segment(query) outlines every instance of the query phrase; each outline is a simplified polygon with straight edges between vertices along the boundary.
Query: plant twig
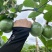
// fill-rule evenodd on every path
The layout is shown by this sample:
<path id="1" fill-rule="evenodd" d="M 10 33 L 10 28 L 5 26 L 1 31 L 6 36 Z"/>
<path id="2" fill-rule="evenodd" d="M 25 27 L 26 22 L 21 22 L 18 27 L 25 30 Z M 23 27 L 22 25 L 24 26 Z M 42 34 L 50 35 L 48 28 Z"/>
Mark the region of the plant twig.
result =
<path id="1" fill-rule="evenodd" d="M 33 9 L 23 9 L 25 10 L 20 10 L 23 11 L 33 11 Z"/>
<path id="2" fill-rule="evenodd" d="M 36 38 L 36 52 L 40 52 L 39 49 L 39 47 L 37 37 Z"/>
<path id="3" fill-rule="evenodd" d="M 28 11 L 34 11 L 44 14 L 44 13 L 34 9 L 25 9 L 21 10 L 21 12 Z"/>

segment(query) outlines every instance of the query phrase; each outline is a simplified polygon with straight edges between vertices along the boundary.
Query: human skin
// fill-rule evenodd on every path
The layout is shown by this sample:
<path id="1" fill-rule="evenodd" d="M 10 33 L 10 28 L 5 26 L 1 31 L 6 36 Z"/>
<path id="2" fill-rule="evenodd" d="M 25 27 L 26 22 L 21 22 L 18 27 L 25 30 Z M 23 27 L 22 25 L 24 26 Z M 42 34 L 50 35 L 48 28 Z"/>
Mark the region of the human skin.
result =
<path id="1" fill-rule="evenodd" d="M 26 20 L 28 19 L 19 19 L 21 20 L 17 20 L 14 22 L 14 26 L 12 27 L 24 27 L 31 28 L 32 24 L 31 21 Z"/>

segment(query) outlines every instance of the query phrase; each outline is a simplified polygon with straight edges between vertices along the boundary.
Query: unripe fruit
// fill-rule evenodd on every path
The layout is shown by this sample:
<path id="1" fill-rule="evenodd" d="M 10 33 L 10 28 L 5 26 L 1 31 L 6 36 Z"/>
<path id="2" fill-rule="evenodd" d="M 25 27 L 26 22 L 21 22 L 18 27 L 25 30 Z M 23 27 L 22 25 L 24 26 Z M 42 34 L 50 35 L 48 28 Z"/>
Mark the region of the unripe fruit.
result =
<path id="1" fill-rule="evenodd" d="M 42 24 L 37 23 L 39 22 L 35 22 L 32 24 L 31 33 L 33 36 L 40 36 L 42 33 L 43 29 L 41 25 Z"/>
<path id="2" fill-rule="evenodd" d="M 47 25 L 47 26 L 44 27 L 43 32 L 43 36 L 44 36 L 49 39 L 50 38 L 52 37 L 52 27 Z"/>
<path id="3" fill-rule="evenodd" d="M 10 32 L 12 29 L 13 24 L 13 20 L 9 19 L 5 19 L 1 21 L 0 24 L 0 30 L 6 33 Z"/>

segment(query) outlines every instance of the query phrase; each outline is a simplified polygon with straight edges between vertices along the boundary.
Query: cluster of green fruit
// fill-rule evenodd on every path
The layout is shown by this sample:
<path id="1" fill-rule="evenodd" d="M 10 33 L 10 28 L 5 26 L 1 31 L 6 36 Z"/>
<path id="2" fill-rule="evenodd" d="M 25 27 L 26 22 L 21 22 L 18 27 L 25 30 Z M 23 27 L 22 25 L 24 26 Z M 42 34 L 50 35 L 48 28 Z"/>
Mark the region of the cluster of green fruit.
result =
<path id="1" fill-rule="evenodd" d="M 37 22 L 36 22 L 34 23 L 33 24 L 31 30 L 31 34 L 34 36 L 39 36 L 43 35 L 44 37 L 49 39 L 52 38 L 52 27 L 48 25 L 45 25 L 43 28 L 42 25 Z"/>
<path id="2" fill-rule="evenodd" d="M 31 33 L 33 36 L 41 36 L 43 33 L 43 37 L 44 36 L 47 38 L 52 38 L 52 27 L 48 25 L 47 25 L 43 27 L 42 26 L 42 25 L 37 22 L 35 22 L 32 24 Z M 12 30 L 13 24 L 13 20 L 9 18 L 8 19 L 6 15 L 0 15 L 0 30 L 6 33 L 10 32 Z"/>

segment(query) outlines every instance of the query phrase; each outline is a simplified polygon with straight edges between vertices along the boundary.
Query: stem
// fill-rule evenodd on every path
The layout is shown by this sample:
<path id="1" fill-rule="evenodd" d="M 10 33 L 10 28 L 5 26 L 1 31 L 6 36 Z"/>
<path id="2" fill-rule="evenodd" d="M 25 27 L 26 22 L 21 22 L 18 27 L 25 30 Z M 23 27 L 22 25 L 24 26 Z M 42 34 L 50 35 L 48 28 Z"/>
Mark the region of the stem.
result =
<path id="1" fill-rule="evenodd" d="M 36 52 L 40 52 L 39 49 L 39 47 L 37 37 L 36 38 Z"/>
<path id="2" fill-rule="evenodd" d="M 21 12 L 28 11 L 34 11 L 44 14 L 44 13 L 37 10 L 31 9 L 24 9 L 22 10 L 21 11 Z"/>
<path id="3" fill-rule="evenodd" d="M 20 10 L 23 11 L 33 11 L 33 9 L 22 9 L 24 10 Z"/>

